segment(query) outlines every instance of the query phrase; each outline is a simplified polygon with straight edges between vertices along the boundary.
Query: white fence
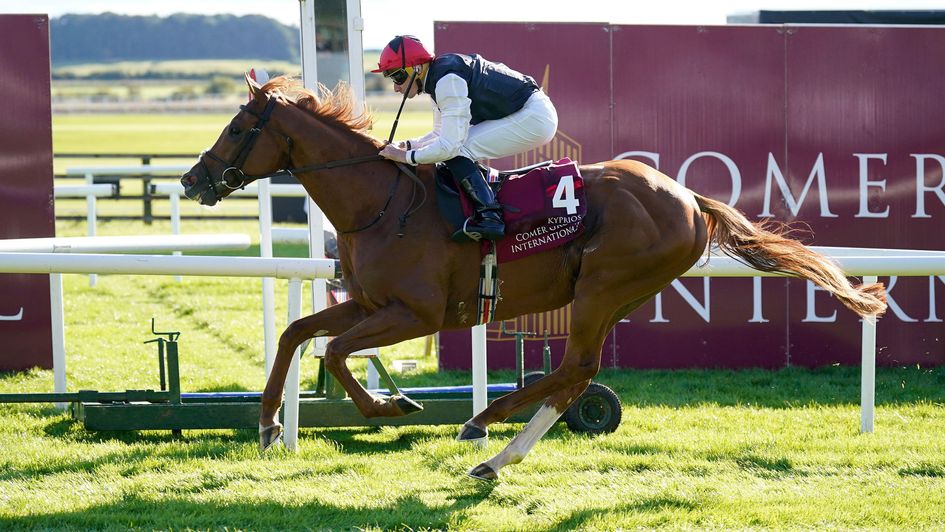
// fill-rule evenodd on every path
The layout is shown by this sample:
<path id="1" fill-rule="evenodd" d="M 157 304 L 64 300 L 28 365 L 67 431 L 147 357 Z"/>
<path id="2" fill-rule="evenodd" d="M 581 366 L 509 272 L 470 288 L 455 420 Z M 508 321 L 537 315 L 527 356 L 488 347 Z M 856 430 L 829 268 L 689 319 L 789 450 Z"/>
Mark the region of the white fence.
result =
<path id="1" fill-rule="evenodd" d="M 54 185 L 54 195 L 56 198 L 97 197 L 104 197 L 114 195 L 117 190 L 117 185 L 111 184 L 88 184 L 84 185 Z"/>
<path id="2" fill-rule="evenodd" d="M 0 252 L 5 255 L 16 253 L 46 253 L 57 258 L 48 262 L 51 267 L 64 257 L 54 255 L 58 253 L 104 253 L 156 252 L 177 250 L 200 251 L 239 250 L 249 248 L 250 236 L 243 234 L 216 234 L 212 235 L 136 236 L 106 237 L 76 237 L 21 239 L 0 239 Z M 54 385 L 56 392 L 66 392 L 64 312 L 64 305 L 61 272 L 50 272 L 50 289 L 51 337 L 53 361 Z M 10 257 L 11 270 L 20 259 Z M 67 257 L 66 260 L 73 264 L 80 263 Z M 30 272 L 34 269 L 32 265 L 27 267 Z M 86 269 L 85 273 L 97 270 Z"/>
<path id="3" fill-rule="evenodd" d="M 208 276 L 261 277 L 289 279 L 289 323 L 301 317 L 302 279 L 333 278 L 339 275 L 335 259 L 303 259 L 281 258 L 130 255 L 66 255 L 41 253 L 0 253 L 0 271 L 10 273 L 49 273 L 55 275 L 66 273 L 86 273 L 93 271 L 104 273 L 144 275 L 187 275 Z M 294 449 L 296 445 L 298 428 L 299 363 L 300 351 L 296 350 L 286 383 L 286 406 L 285 410 L 286 430 L 285 442 L 288 447 Z M 65 356 L 62 348 L 60 360 L 54 360 L 54 366 L 59 377 L 55 380 L 56 392 L 65 392 Z M 62 288 L 61 277 L 58 285 L 51 293 L 57 292 L 61 301 Z"/>
<path id="4" fill-rule="evenodd" d="M 264 257 L 272 257 L 272 242 L 290 241 L 294 243 L 309 242 L 310 257 L 324 257 L 324 236 L 322 232 L 323 219 L 320 209 L 309 199 L 309 229 L 272 229 L 271 198 L 275 196 L 282 197 L 307 197 L 304 189 L 298 184 L 272 184 L 267 179 L 247 186 L 245 190 L 234 191 L 235 196 L 257 196 L 260 228 L 260 254 Z M 178 165 L 132 165 L 121 166 L 72 167 L 67 169 L 66 175 L 83 175 L 88 186 L 109 186 L 105 185 L 92 185 L 96 176 L 143 176 L 176 177 L 189 170 L 190 166 Z M 262 281 L 263 316 L 266 370 L 268 374 L 275 353 L 276 337 L 274 311 L 274 293 L 272 278 L 265 276 Z M 171 221 L 171 232 L 176 235 L 181 233 L 180 197 L 184 191 L 179 183 L 158 183 L 150 185 L 152 193 L 168 196 L 170 201 Z M 88 236 L 95 236 L 97 223 L 95 195 L 87 195 Z M 326 294 L 324 283 L 312 283 L 312 307 L 313 311 L 324 307 Z M 369 374 L 376 380 L 373 366 L 369 365 Z M 316 341 L 316 348 L 324 348 L 324 341 Z M 95 278 L 93 273 L 90 277 L 90 284 L 95 285 Z"/>
<path id="5" fill-rule="evenodd" d="M 136 166 L 115 166 L 75 167 L 67 169 L 66 175 L 83 175 L 86 181 L 86 185 L 55 185 L 55 197 L 85 197 L 87 201 L 87 218 L 88 236 L 95 236 L 97 229 L 97 197 L 105 197 L 114 195 L 117 187 L 111 184 L 93 184 L 96 176 L 126 176 L 153 175 L 157 177 L 168 177 L 180 175 L 190 167 L 175 165 L 140 165 Z M 150 193 L 156 197 L 168 197 L 172 234 L 181 234 L 181 215 L 180 204 L 183 188 L 179 183 L 154 183 L 148 185 Z M 309 242 L 308 231 L 304 229 L 286 228 L 271 228 L 272 242 L 300 244 Z M 307 198 L 307 193 L 300 184 L 280 184 L 268 183 L 269 197 L 284 197 Z M 243 189 L 233 191 L 232 197 L 259 197 L 259 183 L 251 183 Z"/>
<path id="6" fill-rule="evenodd" d="M 247 234 L 218 234 L 154 235 L 95 237 L 29 238 L 25 239 L 0 239 L 0 252 L 65 253 L 129 253 L 152 252 L 195 251 L 246 250 L 252 242 Z"/>
<path id="7" fill-rule="evenodd" d="M 165 183 L 150 184 L 152 194 L 159 196 L 168 196 L 170 203 L 170 213 L 172 232 L 176 234 L 180 232 L 181 215 L 180 210 L 180 199 L 183 189 L 179 184 Z M 309 231 L 305 229 L 287 228 L 274 228 L 269 226 L 272 242 L 300 244 L 307 244 L 309 240 Z M 288 197 L 305 198 L 309 196 L 301 184 L 278 184 L 268 183 L 270 197 Z M 241 189 L 233 191 L 231 196 L 246 197 L 259 197 L 259 183 L 252 183 Z"/>
<path id="8" fill-rule="evenodd" d="M 273 230 L 272 226 L 271 201 L 273 193 L 298 197 L 306 195 L 300 185 L 275 185 L 266 180 L 247 186 L 247 190 L 237 191 L 237 195 L 257 195 L 260 230 L 260 254 L 262 258 L 272 258 Z M 188 170 L 185 166 L 140 165 L 79 168 L 68 168 L 67 175 L 84 175 L 87 183 L 92 184 L 96 175 L 122 176 L 170 174 L 179 175 Z M 263 312 L 263 329 L 266 375 L 270 372 L 277 346 L 275 324 L 274 275 L 261 276 Z M 317 260 L 324 257 L 323 217 L 319 208 L 309 198 L 308 203 L 308 230 L 293 230 L 292 238 L 296 241 L 300 240 L 300 232 L 305 234 L 301 239 L 309 241 L 309 255 Z M 155 190 L 167 191 L 171 201 L 172 221 L 172 233 L 180 234 L 180 196 L 183 190 L 179 183 L 167 184 L 157 184 Z M 296 401 L 287 401 L 286 414 L 287 419 L 285 440 L 287 447 L 294 448 L 297 437 L 297 398 Z M 314 278 L 311 284 L 311 307 L 313 314 L 326 306 L 326 288 L 324 282 Z M 297 287 L 299 292 L 298 303 L 294 297 L 295 284 L 290 281 L 290 322 L 301 315 L 301 283 Z M 286 388 L 288 397 L 298 397 L 298 375 L 297 362 L 293 364 L 295 376 L 290 375 Z M 94 236 L 95 197 L 89 195 L 90 236 Z M 316 338 L 314 344 L 315 351 L 324 349 L 326 338 Z M 368 369 L 369 383 L 377 381 L 376 371 L 370 363 Z M 296 417 L 295 421 L 290 420 L 294 409 Z"/>

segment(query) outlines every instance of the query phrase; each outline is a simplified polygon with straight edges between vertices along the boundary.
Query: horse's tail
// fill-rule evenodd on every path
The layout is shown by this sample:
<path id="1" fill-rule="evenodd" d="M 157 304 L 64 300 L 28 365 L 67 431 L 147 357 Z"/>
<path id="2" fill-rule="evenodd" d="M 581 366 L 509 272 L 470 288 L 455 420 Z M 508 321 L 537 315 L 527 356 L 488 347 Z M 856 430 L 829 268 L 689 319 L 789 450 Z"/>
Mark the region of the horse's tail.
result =
<path id="1" fill-rule="evenodd" d="M 721 202 L 694 194 L 695 199 L 706 219 L 710 245 L 714 241 L 723 253 L 758 270 L 799 276 L 815 283 L 835 296 L 848 308 L 861 316 L 882 315 L 886 309 L 886 294 L 882 283 L 852 285 L 842 270 L 828 258 L 811 250 L 798 241 L 785 236 L 786 226 L 771 229 L 763 223 L 753 223 L 738 211 Z"/>

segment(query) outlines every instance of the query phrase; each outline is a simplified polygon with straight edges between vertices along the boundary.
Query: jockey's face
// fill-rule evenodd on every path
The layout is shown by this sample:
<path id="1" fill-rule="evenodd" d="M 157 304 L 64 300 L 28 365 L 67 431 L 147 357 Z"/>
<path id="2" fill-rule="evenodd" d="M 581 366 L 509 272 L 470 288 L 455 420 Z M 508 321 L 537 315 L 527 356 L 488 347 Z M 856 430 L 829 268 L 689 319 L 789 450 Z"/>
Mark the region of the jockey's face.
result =
<path id="1" fill-rule="evenodd" d="M 414 98 L 420 91 L 420 87 L 422 83 L 422 76 L 423 72 L 419 66 L 418 71 L 412 84 L 409 83 L 411 76 L 408 75 L 406 79 L 401 83 L 399 84 L 395 82 L 394 85 L 395 92 L 402 94 L 406 92 L 407 98 Z"/>
<path id="2" fill-rule="evenodd" d="M 400 93 L 407 92 L 407 99 L 415 97 L 418 93 L 418 82 L 415 80 L 413 84 L 408 87 L 408 83 L 400 84 L 401 85 L 395 84 L 394 86 L 395 92 Z"/>

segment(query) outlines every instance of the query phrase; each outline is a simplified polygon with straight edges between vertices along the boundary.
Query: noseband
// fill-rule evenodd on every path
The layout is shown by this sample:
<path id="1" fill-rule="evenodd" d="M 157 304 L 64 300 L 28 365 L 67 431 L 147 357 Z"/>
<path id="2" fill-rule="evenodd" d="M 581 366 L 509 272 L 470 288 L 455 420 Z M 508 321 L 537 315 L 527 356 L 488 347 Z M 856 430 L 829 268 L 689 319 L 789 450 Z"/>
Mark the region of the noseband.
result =
<path id="1" fill-rule="evenodd" d="M 257 122 L 244 138 L 237 154 L 233 160 L 228 162 L 213 153 L 208 149 L 201 154 L 206 156 L 223 165 L 225 169 L 219 176 L 219 180 L 215 181 L 212 174 L 200 158 L 200 162 L 203 166 L 214 192 L 221 192 L 223 187 L 233 190 L 243 188 L 247 183 L 247 179 L 242 167 L 249 155 L 265 125 L 269 121 L 275 105 L 275 98 L 269 98 L 265 108 L 261 114 L 256 113 L 244 105 L 239 106 L 241 110 L 257 117 Z"/>
<path id="2" fill-rule="evenodd" d="M 270 174 L 247 177 L 242 169 L 264 126 L 269 122 L 277 100 L 270 96 L 262 113 L 257 113 L 244 105 L 239 106 L 241 110 L 257 117 L 257 122 L 244 138 L 234 159 L 229 162 L 214 154 L 209 149 L 202 152 L 199 161 L 205 171 L 211 191 L 217 196 L 226 189 L 232 190 L 241 189 L 250 181 L 286 175 L 293 176 L 297 173 L 333 168 L 383 160 L 384 158 L 378 154 L 300 167 L 284 169 Z M 400 226 L 398 236 L 402 237 L 407 218 L 422 207 L 426 200 L 426 187 L 412 170 L 400 163 L 395 163 L 399 170 L 395 180 L 390 189 L 386 203 L 371 222 L 352 230 L 339 232 L 344 233 L 356 233 L 372 227 L 382 219 L 393 198 L 399 184 L 401 173 L 407 174 L 413 182 L 413 194 L 406 210 L 399 218 Z M 204 155 L 224 166 L 224 170 L 216 181 L 203 160 Z M 418 187 L 422 195 L 419 204 L 414 207 Z M 291 138 L 287 137 L 290 149 L 292 144 Z M 394 129 L 397 121 L 395 118 Z M 391 139 L 394 133 L 392 129 Z"/>

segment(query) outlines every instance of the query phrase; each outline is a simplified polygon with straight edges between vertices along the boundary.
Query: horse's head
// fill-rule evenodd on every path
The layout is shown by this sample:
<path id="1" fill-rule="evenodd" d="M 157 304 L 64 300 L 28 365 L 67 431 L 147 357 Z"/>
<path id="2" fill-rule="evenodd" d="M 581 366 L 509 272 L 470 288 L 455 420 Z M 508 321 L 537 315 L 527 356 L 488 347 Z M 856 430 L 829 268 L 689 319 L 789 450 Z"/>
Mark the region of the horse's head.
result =
<path id="1" fill-rule="evenodd" d="M 240 112 L 230 121 L 212 147 L 201 153 L 197 162 L 180 180 L 185 190 L 185 195 L 203 205 L 212 206 L 232 192 L 259 178 L 285 167 L 288 160 L 291 140 L 271 125 L 266 127 L 271 121 L 274 110 L 280 105 L 280 97 L 268 93 L 257 83 L 247 76 L 246 80 L 253 98 L 248 104 L 240 107 Z"/>

